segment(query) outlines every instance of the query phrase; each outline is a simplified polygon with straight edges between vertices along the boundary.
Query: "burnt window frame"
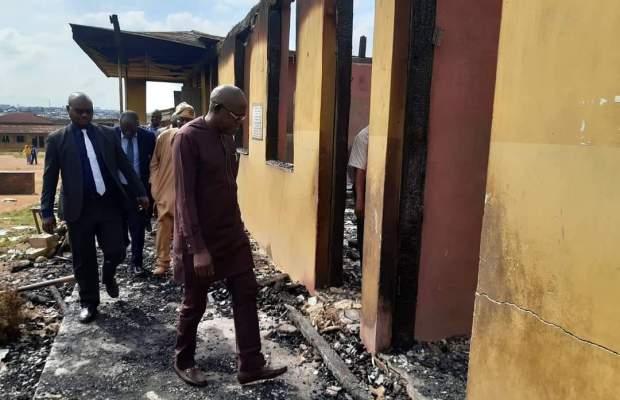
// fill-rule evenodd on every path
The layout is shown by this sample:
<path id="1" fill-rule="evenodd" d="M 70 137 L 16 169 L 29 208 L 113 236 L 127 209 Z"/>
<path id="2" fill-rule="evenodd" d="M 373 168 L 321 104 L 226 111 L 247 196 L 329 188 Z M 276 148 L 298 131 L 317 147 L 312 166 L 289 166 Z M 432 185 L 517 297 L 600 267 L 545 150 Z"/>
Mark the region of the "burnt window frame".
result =
<path id="1" fill-rule="evenodd" d="M 247 65 L 247 50 L 251 35 L 251 28 L 247 28 L 247 29 L 235 35 L 234 60 L 234 69 L 235 85 L 244 91 L 249 102 L 250 94 L 249 81 L 251 75 L 246 67 Z M 246 118 L 241 126 L 237 131 L 235 135 L 235 140 L 237 152 L 241 154 L 249 155 L 250 129 L 250 119 Z"/>
<path id="2" fill-rule="evenodd" d="M 280 155 L 281 151 L 280 146 L 280 100 L 286 100 L 286 93 L 283 97 L 280 92 L 282 58 L 286 56 L 286 61 L 287 67 L 289 62 L 289 48 L 282 49 L 283 26 L 282 22 L 283 18 L 282 12 L 283 4 L 287 4 L 290 12 L 291 10 L 291 4 L 296 0 L 278 0 L 268 8 L 267 29 L 267 99 L 266 122 L 266 160 L 268 164 L 283 168 L 292 171 L 294 167 L 294 158 L 289 162 L 285 160 L 287 154 Z M 292 28 L 290 22 L 292 18 L 289 13 L 289 25 L 288 33 L 289 37 Z M 286 134 L 283 139 L 285 142 L 282 146 L 286 150 Z M 296 7 L 296 14 L 300 13 Z M 294 28 L 297 30 L 298 22 Z M 298 41 L 298 36 L 296 35 L 296 41 Z"/>

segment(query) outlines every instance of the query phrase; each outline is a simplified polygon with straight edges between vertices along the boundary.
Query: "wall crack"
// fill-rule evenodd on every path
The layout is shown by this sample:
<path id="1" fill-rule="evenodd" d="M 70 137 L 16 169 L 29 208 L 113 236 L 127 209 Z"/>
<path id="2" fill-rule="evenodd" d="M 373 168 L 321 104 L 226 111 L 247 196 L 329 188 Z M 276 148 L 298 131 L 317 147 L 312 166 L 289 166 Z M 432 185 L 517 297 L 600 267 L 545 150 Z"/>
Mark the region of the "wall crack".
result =
<path id="1" fill-rule="evenodd" d="M 567 335 L 581 342 L 599 349 L 616 356 L 620 357 L 620 353 L 602 345 L 596 343 L 580 337 L 573 333 L 567 330 L 561 326 L 547 320 L 543 318 L 535 312 L 531 310 L 527 309 L 508 301 L 502 301 L 496 300 L 492 298 L 486 293 L 476 292 L 476 296 L 481 296 L 485 298 L 491 302 L 498 305 L 509 306 L 514 308 L 524 313 L 528 314 L 532 316 L 541 322 L 551 327 L 558 329 Z"/>

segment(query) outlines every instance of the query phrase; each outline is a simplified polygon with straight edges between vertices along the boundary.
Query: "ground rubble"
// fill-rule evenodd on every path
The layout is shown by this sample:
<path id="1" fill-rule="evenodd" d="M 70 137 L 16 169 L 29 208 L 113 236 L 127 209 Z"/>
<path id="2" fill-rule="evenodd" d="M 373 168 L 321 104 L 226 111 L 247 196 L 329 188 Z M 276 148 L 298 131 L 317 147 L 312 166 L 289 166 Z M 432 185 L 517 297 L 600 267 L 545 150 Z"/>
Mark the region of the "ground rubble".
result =
<path id="1" fill-rule="evenodd" d="M 0 345 L 0 398 L 21 399 L 30 399 L 33 395 L 50 350 L 63 318 L 62 312 L 55 296 L 60 298 L 68 296 L 73 291 L 74 283 L 65 283 L 56 286 L 57 293 L 50 292 L 50 287 L 22 292 L 24 322 L 18 327 L 21 333 L 20 337 L 8 344 Z M 16 225 L 0 228 L 0 290 L 14 290 L 20 287 L 39 282 L 72 275 L 71 253 L 62 253 L 62 240 L 66 231 L 62 225 L 58 228 L 60 242 L 53 239 L 51 248 L 34 251 L 28 241 L 39 234 L 33 225 Z"/>
<path id="2" fill-rule="evenodd" d="M 63 318 L 58 305 L 50 291 L 44 288 L 23 293 L 25 321 L 20 327 L 21 335 L 17 340 L 7 345 L 0 346 L 0 399 L 10 399 L 19 400 L 31 399 L 34 394 L 41 373 Z M 30 262 L 24 267 L 11 272 L 12 267 L 19 261 L 16 257 L 10 262 L 0 263 L 0 280 L 4 287 L 15 287 L 68 275 L 72 273 L 71 265 L 64 260 L 56 259 L 34 262 Z M 74 284 L 64 284 L 57 287 L 62 297 L 66 297 L 72 292 Z"/>
<path id="3" fill-rule="evenodd" d="M 276 364 L 286 363 L 290 371 L 282 378 L 256 385 L 240 386 L 233 380 L 236 366 L 230 297 L 223 284 L 216 284 L 209 292 L 210 306 L 199 328 L 202 332 L 197 361 L 205 370 L 213 373 L 223 392 L 211 389 L 207 392 L 189 387 L 180 381 L 172 371 L 170 363 L 173 351 L 174 332 L 181 299 L 181 287 L 168 279 L 159 279 L 151 276 L 135 277 L 128 274 L 126 265 L 120 265 L 117 277 L 121 291 L 120 300 L 110 300 L 102 289 L 101 316 L 94 325 L 81 325 L 76 322 L 77 308 L 73 284 L 61 285 L 60 290 L 69 310 L 64 322 L 53 297 L 45 288 L 25 293 L 27 310 L 35 310 L 37 315 L 27 313 L 27 321 L 22 328 L 22 338 L 0 350 L 0 398 L 17 399 L 81 398 L 87 394 L 89 399 L 108 398 L 137 398 L 136 386 L 151 389 L 139 391 L 140 398 L 155 399 L 201 399 L 205 398 L 258 399 L 351 399 L 324 365 L 319 355 L 288 322 L 284 312 L 274 314 L 265 301 L 262 290 L 259 300 L 261 307 L 259 314 L 266 356 Z M 3 263 L 0 277 L 15 287 L 71 274 L 70 254 L 64 254 L 59 258 L 35 263 L 11 273 L 11 268 L 19 259 L 15 257 L 8 263 Z M 152 268 L 154 259 L 152 237 L 148 234 L 145 252 L 145 264 Z M 88 365 L 94 362 L 104 371 L 102 379 Z M 156 352 L 140 349 L 140 341 L 156 347 Z M 98 359 L 102 352 L 109 352 L 108 356 Z M 147 331 L 137 336 L 130 332 Z M 111 359 L 115 365 L 106 365 Z"/>
<path id="4" fill-rule="evenodd" d="M 287 317 L 286 304 L 294 307 L 306 317 L 360 381 L 369 388 L 369 398 L 386 399 L 409 399 L 407 381 L 386 364 L 414 377 L 416 392 L 428 399 L 455 400 L 465 398 L 469 342 L 468 338 L 454 338 L 435 343 L 419 343 L 374 357 L 366 351 L 359 337 L 361 305 L 361 263 L 355 239 L 356 228 L 352 209 L 348 208 L 345 215 L 344 244 L 343 287 L 318 290 L 311 296 L 303 286 L 285 278 L 255 241 L 251 240 L 258 280 L 271 282 L 260 289 L 258 301 L 264 340 L 268 348 L 278 352 L 276 359 L 286 358 L 302 380 L 295 386 L 282 379 L 242 389 L 227 378 L 218 378 L 231 394 L 229 399 L 296 399 L 353 399 L 334 377 L 319 355 Z M 148 383 L 157 389 L 141 393 L 149 399 L 170 398 L 204 398 L 204 392 L 190 390 L 171 375 L 170 362 L 172 344 L 182 288 L 167 279 L 159 279 L 149 276 L 138 278 L 128 275 L 126 265 L 120 265 L 118 278 L 124 300 L 104 303 L 102 323 L 108 335 L 133 343 L 140 340 L 126 333 L 128 329 L 148 329 L 155 325 L 154 338 L 144 340 L 167 350 L 155 354 L 133 351 L 123 355 L 119 369 L 125 372 L 117 375 L 111 386 L 121 399 L 135 385 Z M 38 398 L 72 398 L 69 394 L 56 391 L 58 365 L 46 362 L 63 317 L 54 298 L 46 288 L 25 293 L 27 318 L 22 327 L 23 334 L 16 342 L 0 348 L 0 399 L 25 399 Z M 58 257 L 26 263 L 22 260 L 23 246 L 16 251 L 0 255 L 0 280 L 14 287 L 71 274 L 70 253 L 63 253 Z M 207 342 L 205 352 L 215 351 L 217 355 L 200 359 L 201 367 L 228 376 L 234 374 L 235 360 L 228 352 L 217 352 L 219 344 L 231 339 L 230 332 L 205 331 L 206 338 L 213 336 L 218 343 Z M 229 295 L 223 283 L 217 283 L 209 292 L 209 306 L 203 323 L 229 327 L 232 309 Z M 63 284 L 59 289 L 74 316 L 76 312 L 73 284 Z M 132 373 L 133 366 L 146 364 L 153 374 L 163 376 L 164 387 L 156 386 L 145 372 Z M 154 260 L 152 235 L 146 235 L 145 264 L 151 269 Z M 72 336 L 62 332 L 57 346 L 67 353 Z M 44 367 L 48 373 L 40 379 Z M 98 382 L 105 387 L 110 382 Z M 24 227 L 17 231 L 26 232 Z"/>
<path id="5" fill-rule="evenodd" d="M 452 338 L 434 343 L 416 343 L 410 347 L 393 349 L 377 358 L 366 352 L 359 335 L 361 306 L 361 267 L 360 256 L 356 241 L 356 228 L 353 210 L 349 206 L 345 214 L 343 256 L 343 286 L 318 290 L 312 295 L 307 292 L 304 287 L 287 280 L 270 287 L 263 288 L 261 292 L 261 307 L 276 315 L 285 313 L 284 307 L 279 302 L 286 301 L 304 314 L 316 329 L 326 340 L 361 382 L 368 386 L 373 396 L 380 399 L 409 399 L 407 381 L 392 369 L 387 368 L 386 363 L 397 368 L 400 372 L 408 374 L 415 382 L 417 394 L 433 400 L 461 400 L 465 398 L 469 349 L 469 339 L 465 337 Z M 253 248 L 257 270 L 257 276 L 264 278 L 279 272 L 262 249 L 253 241 Z"/>

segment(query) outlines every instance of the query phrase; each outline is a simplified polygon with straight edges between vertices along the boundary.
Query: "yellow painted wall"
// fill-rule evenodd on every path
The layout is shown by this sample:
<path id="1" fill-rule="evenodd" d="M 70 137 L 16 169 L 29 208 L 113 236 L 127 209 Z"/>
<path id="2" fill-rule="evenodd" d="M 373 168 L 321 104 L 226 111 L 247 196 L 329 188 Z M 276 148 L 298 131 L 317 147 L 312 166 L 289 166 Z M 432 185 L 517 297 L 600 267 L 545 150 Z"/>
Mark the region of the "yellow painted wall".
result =
<path id="1" fill-rule="evenodd" d="M 252 140 L 250 131 L 249 155 L 241 155 L 240 167 L 238 179 L 240 205 L 244 221 L 248 229 L 277 265 L 291 275 L 293 279 L 301 281 L 310 288 L 314 287 L 315 278 L 318 214 L 319 155 L 321 123 L 321 110 L 324 94 L 322 71 L 323 67 L 323 43 L 321 39 L 324 23 L 322 1 L 313 0 L 298 4 L 300 14 L 297 47 L 298 54 L 297 85 L 295 104 L 294 139 L 295 164 L 292 172 L 266 163 L 266 140 Z M 263 108 L 263 138 L 266 138 L 267 74 L 267 34 L 266 13 L 261 12 L 248 45 L 252 47 L 250 65 L 251 71 L 249 97 L 249 116 L 251 120 L 251 104 L 261 104 Z M 234 84 L 234 52 L 229 50 L 220 55 L 219 84 Z"/>
<path id="2" fill-rule="evenodd" d="M 234 39 L 229 40 L 228 39 L 223 43 L 219 53 L 218 62 L 218 78 L 219 84 L 234 84 L 235 80 L 234 71 L 234 49 L 235 43 Z"/>
<path id="3" fill-rule="evenodd" d="M 468 393 L 469 399 L 620 399 L 616 386 L 620 379 L 620 213 L 620 55 L 617 49 L 617 39 L 620 35 L 620 9 L 616 0 L 598 0 L 595 5 L 577 0 L 504 0 L 493 124 L 472 343 Z"/>
<path id="4" fill-rule="evenodd" d="M 146 81 L 138 79 L 126 79 L 126 109 L 135 111 L 138 114 L 141 124 L 146 124 L 149 122 L 146 118 Z"/>
<path id="5" fill-rule="evenodd" d="M 373 69 L 371 87 L 370 122 L 366 195 L 366 204 L 363 270 L 362 277 L 362 310 L 361 333 L 362 339 L 368 350 L 373 353 L 388 347 L 391 343 L 392 311 L 392 293 L 387 288 L 395 286 L 389 280 L 395 281 L 398 244 L 396 228 L 398 224 L 399 197 L 402 156 L 402 138 L 404 126 L 405 95 L 407 70 L 409 14 L 403 10 L 409 9 L 409 0 L 377 0 L 375 4 L 375 24 L 373 52 Z"/>

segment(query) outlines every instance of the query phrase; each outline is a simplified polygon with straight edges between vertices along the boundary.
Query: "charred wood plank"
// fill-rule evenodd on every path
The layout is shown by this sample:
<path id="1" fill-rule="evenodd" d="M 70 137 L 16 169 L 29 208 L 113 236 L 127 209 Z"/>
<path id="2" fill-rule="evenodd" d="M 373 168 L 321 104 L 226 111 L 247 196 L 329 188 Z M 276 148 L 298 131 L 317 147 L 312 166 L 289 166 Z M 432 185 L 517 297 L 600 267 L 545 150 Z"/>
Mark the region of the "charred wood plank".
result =
<path id="1" fill-rule="evenodd" d="M 65 315 L 67 314 L 67 308 L 65 303 L 59 291 L 56 286 L 52 286 L 48 288 L 50 292 L 56 301 L 62 314 Z"/>
<path id="2" fill-rule="evenodd" d="M 72 275 L 67 276 L 50 280 L 48 280 L 28 285 L 24 286 L 18 287 L 16 291 L 21 292 L 52 286 L 65 283 L 75 282 L 75 277 Z"/>
<path id="3" fill-rule="evenodd" d="M 300 331 L 303 335 L 317 350 L 321 356 L 325 364 L 339 382 L 347 391 L 354 398 L 358 400 L 366 400 L 371 397 L 368 390 L 355 376 L 334 350 L 330 346 L 327 342 L 316 330 L 304 316 L 292 306 L 285 304 L 285 306 L 288 311 L 288 317 Z"/>
<path id="4" fill-rule="evenodd" d="M 423 395 L 418 391 L 417 387 L 421 385 L 421 380 L 412 376 L 404 370 L 391 364 L 383 355 L 377 353 L 373 358 L 373 362 L 382 370 L 387 373 L 392 373 L 398 376 L 405 385 L 405 389 L 411 400 L 429 400 L 429 398 Z"/>
<path id="5" fill-rule="evenodd" d="M 285 273 L 280 273 L 273 275 L 262 278 L 257 280 L 257 284 L 261 287 L 271 286 L 272 285 L 285 280 L 289 278 L 289 275 Z"/>

